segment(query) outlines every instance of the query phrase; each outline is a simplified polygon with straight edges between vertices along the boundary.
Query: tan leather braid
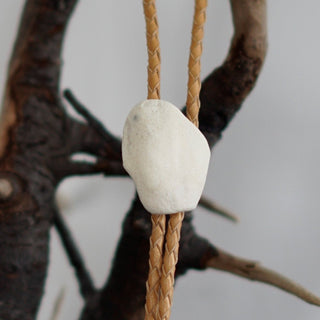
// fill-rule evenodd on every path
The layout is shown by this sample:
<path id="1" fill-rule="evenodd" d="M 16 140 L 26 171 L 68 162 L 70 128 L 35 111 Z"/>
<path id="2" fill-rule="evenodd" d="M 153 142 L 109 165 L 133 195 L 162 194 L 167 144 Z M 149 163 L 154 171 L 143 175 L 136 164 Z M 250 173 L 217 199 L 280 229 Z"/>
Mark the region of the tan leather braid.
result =
<path id="1" fill-rule="evenodd" d="M 148 99 L 160 99 L 160 54 L 159 35 L 158 37 L 159 32 L 156 8 L 155 4 L 155 0 L 144 0 L 143 3 L 146 25 L 147 46 L 148 50 Z"/>
<path id="2" fill-rule="evenodd" d="M 189 70 L 188 90 L 187 101 L 187 116 L 190 121 L 198 127 L 198 117 L 200 106 L 200 101 L 199 97 L 201 85 L 200 76 L 201 65 L 200 60 L 202 52 L 202 41 L 204 33 L 204 25 L 206 18 L 206 14 L 207 0 L 195 0 L 195 9 L 192 32 L 192 36 L 188 68 Z M 183 211 L 170 216 L 166 238 L 165 250 L 164 254 L 162 272 L 160 284 L 160 293 L 159 312 L 160 316 L 159 320 L 169 320 L 170 316 L 173 296 L 174 284 L 174 279 L 176 264 L 178 260 L 178 252 L 181 228 L 184 216 Z"/>
<path id="3" fill-rule="evenodd" d="M 168 222 L 168 228 L 167 232 L 164 256 L 162 262 L 162 255 L 164 239 L 166 218 L 165 215 L 152 215 L 152 233 L 150 238 L 149 265 L 149 272 L 147 284 L 146 307 L 145 320 L 169 320 L 171 312 L 171 308 L 173 296 L 175 270 L 178 259 L 179 242 L 180 238 L 181 228 L 184 216 L 184 212 L 180 212 L 171 215 Z M 188 67 L 189 73 L 187 103 L 187 116 L 190 121 L 198 127 L 198 115 L 200 107 L 199 95 L 201 86 L 200 75 L 200 59 L 202 51 L 203 28 L 206 18 L 206 14 L 207 0 L 195 0 L 196 3 L 193 23 L 191 47 Z M 147 34 L 148 58 L 148 99 L 160 99 L 160 49 L 158 35 L 158 26 L 155 3 L 155 0 L 144 0 L 143 3 L 145 15 Z"/>
<path id="4" fill-rule="evenodd" d="M 150 237 L 149 264 L 149 273 L 147 282 L 146 287 L 147 291 L 145 309 L 145 320 L 153 320 L 157 319 L 158 309 L 160 280 L 161 276 L 162 263 L 163 247 L 165 230 L 166 224 L 166 220 L 165 215 L 156 215 L 154 213 L 151 217 L 152 223 L 152 233 Z"/>
<path id="5" fill-rule="evenodd" d="M 192 32 L 192 38 L 191 42 L 189 59 L 188 68 L 188 89 L 186 107 L 187 105 L 187 116 L 192 123 L 194 123 L 197 127 L 199 126 L 198 117 L 200 106 L 200 101 L 199 97 L 201 86 L 200 72 L 201 68 L 200 60 L 202 52 L 202 42 L 204 34 L 204 26 L 206 19 L 206 14 L 207 0 L 196 0 L 195 5 L 195 9 Z"/>
<path id="6" fill-rule="evenodd" d="M 161 274 L 163 251 L 163 247 L 166 224 L 166 219 L 165 215 L 160 215 L 154 214 L 151 216 L 152 226 L 152 231 L 149 242 L 150 242 L 149 259 L 149 272 L 146 287 L 145 320 L 156 320 L 158 315 L 159 292 Z M 144 0 L 143 3 L 146 25 L 146 30 L 148 54 L 148 99 L 160 99 L 160 49 L 158 33 L 158 25 L 156 8 L 155 4 L 155 0 Z"/>
<path id="7" fill-rule="evenodd" d="M 174 279 L 176 266 L 178 259 L 179 243 L 182 223 L 184 216 L 184 212 L 180 212 L 170 216 L 168 223 L 166 238 L 165 249 L 162 268 L 162 272 L 160 284 L 160 290 L 159 313 L 159 319 L 163 320 L 167 320 L 170 318 L 173 295 L 174 287 Z"/>

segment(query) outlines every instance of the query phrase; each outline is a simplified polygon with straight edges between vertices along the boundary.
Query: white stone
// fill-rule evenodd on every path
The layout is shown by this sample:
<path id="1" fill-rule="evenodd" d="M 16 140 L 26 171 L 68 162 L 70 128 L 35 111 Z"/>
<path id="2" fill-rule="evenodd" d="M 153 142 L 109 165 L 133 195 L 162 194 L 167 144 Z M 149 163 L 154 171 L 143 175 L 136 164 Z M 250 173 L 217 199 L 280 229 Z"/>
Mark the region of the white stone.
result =
<path id="1" fill-rule="evenodd" d="M 139 197 L 143 205 L 150 213 L 159 214 L 171 214 L 182 211 L 188 211 L 193 209 L 197 206 L 203 190 L 206 178 L 210 157 L 210 151 L 207 141 L 203 135 L 182 113 L 179 109 L 169 102 L 161 100 L 147 100 L 133 107 L 128 116 L 124 127 L 122 145 L 123 165 L 135 183 Z"/>

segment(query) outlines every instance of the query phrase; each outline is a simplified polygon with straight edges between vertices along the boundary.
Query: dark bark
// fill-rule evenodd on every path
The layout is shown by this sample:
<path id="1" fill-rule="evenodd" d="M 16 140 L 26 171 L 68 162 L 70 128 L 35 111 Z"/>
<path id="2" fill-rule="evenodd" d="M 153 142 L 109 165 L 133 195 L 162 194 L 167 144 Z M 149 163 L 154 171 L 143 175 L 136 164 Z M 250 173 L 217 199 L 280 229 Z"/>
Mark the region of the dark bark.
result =
<path id="1" fill-rule="evenodd" d="M 86 296 L 94 293 L 89 276 L 72 240 L 54 204 L 55 191 L 59 182 L 67 176 L 85 174 L 102 173 L 115 175 L 124 173 L 121 163 L 120 141 L 94 122 L 89 113 L 85 113 L 87 122 L 80 122 L 68 116 L 65 111 L 60 99 L 59 86 L 61 67 L 61 52 L 63 39 L 68 22 L 77 0 L 27 0 L 22 14 L 21 21 L 9 66 L 0 129 L 0 319 L 11 320 L 34 319 L 41 300 L 48 263 L 49 228 L 55 223 L 68 252 L 74 252 L 70 259 L 80 275 L 79 283 L 82 294 Z M 96 157 L 95 163 L 89 163 L 72 161 L 71 156 L 79 152 L 85 152 Z"/>
<path id="2" fill-rule="evenodd" d="M 57 230 L 60 236 L 65 249 L 69 259 L 70 263 L 74 268 L 76 272 L 77 277 L 79 284 L 80 293 L 85 299 L 94 295 L 95 293 L 95 288 L 92 279 L 85 266 L 85 262 L 83 260 L 79 250 L 71 235 L 71 233 L 63 219 L 59 211 L 56 211 L 54 215 L 54 223 Z"/>
<path id="3" fill-rule="evenodd" d="M 66 24 L 76 1 L 38 1 L 34 0 L 26 3 L 9 68 L 2 121 L 0 176 L 12 185 L 14 190 L 13 195 L 1 201 L 0 208 L 0 319 L 34 319 L 41 299 L 48 262 L 48 241 L 49 229 L 53 220 L 53 199 L 57 181 L 49 163 L 60 150 L 65 129 L 65 115 L 58 98 L 60 67 L 60 52 Z"/>
<path id="4" fill-rule="evenodd" d="M 267 49 L 266 6 L 266 0 L 249 1 L 243 0 L 231 0 L 232 11 L 234 27 L 234 33 L 230 49 L 225 62 L 204 80 L 200 94 L 201 106 L 199 117 L 200 129 L 207 139 L 211 148 L 219 140 L 223 131 L 230 122 L 240 108 L 243 102 L 253 88 L 261 70 L 265 57 Z"/>

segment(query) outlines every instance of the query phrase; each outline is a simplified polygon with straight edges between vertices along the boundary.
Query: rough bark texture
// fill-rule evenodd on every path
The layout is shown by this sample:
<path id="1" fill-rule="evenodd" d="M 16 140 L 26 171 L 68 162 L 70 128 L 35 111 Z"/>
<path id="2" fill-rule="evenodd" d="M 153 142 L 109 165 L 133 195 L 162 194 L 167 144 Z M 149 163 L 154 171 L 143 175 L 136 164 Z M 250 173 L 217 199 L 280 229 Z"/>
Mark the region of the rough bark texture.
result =
<path id="1" fill-rule="evenodd" d="M 48 234 L 53 218 L 53 199 L 57 180 L 50 166 L 54 157 L 60 152 L 65 129 L 64 114 L 58 99 L 58 89 L 60 69 L 60 50 L 66 23 L 76 1 L 57 2 L 56 1 L 28 1 L 25 8 L 9 68 L 4 104 L 2 133 L 1 138 L 2 155 L 0 165 L 0 176 L 13 186 L 13 195 L 1 200 L 0 208 L 0 319 L 34 319 L 41 299 L 48 262 Z"/>
<path id="2" fill-rule="evenodd" d="M 136 197 L 123 223 L 122 233 L 115 255 L 111 272 L 104 286 L 99 290 L 95 289 L 84 262 L 71 235 L 54 203 L 54 194 L 57 186 L 64 178 L 74 175 L 103 173 L 107 175 L 126 176 L 121 161 L 121 142 L 105 129 L 75 98 L 68 90 L 64 95 L 85 121 L 80 122 L 70 117 L 65 111 L 59 97 L 60 55 L 65 28 L 77 0 L 27 0 L 22 17 L 8 72 L 0 130 L 0 320 L 28 320 L 35 319 L 42 295 L 48 262 L 48 235 L 50 227 L 55 224 L 71 263 L 75 269 L 81 293 L 86 302 L 81 316 L 81 320 L 141 320 L 144 316 L 145 282 L 147 278 L 149 239 L 151 228 L 150 217 Z M 200 96 L 202 107 L 199 115 L 200 127 L 212 148 L 219 139 L 221 134 L 254 86 L 262 66 L 266 50 L 266 15 L 265 0 L 231 0 L 235 31 L 230 50 L 225 62 L 204 80 Z M 179 261 L 176 272 L 177 278 L 191 269 L 213 268 L 230 272 L 240 276 L 274 285 L 300 297 L 310 303 L 320 305 L 320 300 L 283 277 L 252 262 L 232 256 L 215 247 L 196 233 L 192 224 L 192 213 L 187 213 L 183 224 L 180 244 Z M 84 152 L 96 157 L 96 163 L 72 161 L 71 156 L 78 152 Z"/>
<path id="3" fill-rule="evenodd" d="M 56 1 L 44 0 L 28 0 L 22 13 L 21 23 L 9 67 L 2 115 L 0 143 L 0 264 L 0 319 L 34 319 L 42 296 L 48 261 L 49 228 L 53 225 L 55 208 L 54 203 L 54 194 L 58 183 L 67 175 L 99 172 L 103 171 L 101 163 L 94 166 L 84 163 L 74 163 L 69 160 L 72 153 L 84 151 L 102 157 L 110 152 L 121 158 L 119 140 L 107 141 L 88 125 L 75 121 L 67 116 L 59 98 L 59 80 L 61 65 L 60 53 L 65 29 L 71 13 L 76 3 L 75 0 Z"/>

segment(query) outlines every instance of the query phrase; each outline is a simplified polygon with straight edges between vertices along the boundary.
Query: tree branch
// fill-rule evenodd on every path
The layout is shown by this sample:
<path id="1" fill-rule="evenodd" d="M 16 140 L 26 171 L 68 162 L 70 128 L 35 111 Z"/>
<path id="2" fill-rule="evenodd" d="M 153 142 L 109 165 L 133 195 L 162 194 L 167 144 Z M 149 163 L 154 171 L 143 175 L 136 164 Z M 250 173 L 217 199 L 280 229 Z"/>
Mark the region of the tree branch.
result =
<path id="1" fill-rule="evenodd" d="M 71 117 L 67 117 L 66 126 L 68 132 L 65 136 L 66 141 L 59 151 L 52 156 L 51 167 L 54 172 L 58 182 L 68 177 L 77 175 L 96 174 L 102 173 L 108 176 L 128 176 L 122 165 L 121 140 L 113 135 L 104 127 L 102 123 L 91 114 L 86 107 L 77 100 L 70 90 L 65 90 L 64 94 L 68 101 L 76 111 L 84 117 L 87 123 L 83 123 Z M 70 158 L 76 153 L 86 153 L 96 157 L 95 163 L 90 163 L 82 161 L 75 161 Z"/>
<path id="2" fill-rule="evenodd" d="M 92 297 L 96 292 L 93 281 L 88 270 L 87 269 L 77 246 L 71 235 L 71 232 L 67 226 L 65 222 L 58 209 L 56 209 L 54 215 L 54 223 L 57 231 L 60 236 L 63 245 L 65 249 L 70 262 L 73 267 L 74 267 L 80 289 L 80 292 L 84 299 Z"/>
<path id="3" fill-rule="evenodd" d="M 224 63 L 210 74 L 203 82 L 200 94 L 201 106 L 199 116 L 200 129 L 207 139 L 211 147 L 219 140 L 223 131 L 240 108 L 243 102 L 253 88 L 261 70 L 266 53 L 267 43 L 266 10 L 266 0 L 259 0 L 255 1 L 247 0 L 231 0 L 231 5 L 234 27 L 234 33 L 231 45 L 226 59 Z"/>
<path id="4" fill-rule="evenodd" d="M 57 1 L 41 0 L 28 0 L 25 4 L 17 37 L 10 62 L 0 125 L 0 173 L 13 188 L 13 194 L 0 200 L 0 319 L 15 320 L 28 320 L 35 319 L 42 295 L 47 271 L 48 257 L 49 230 L 52 224 L 54 208 L 53 202 L 56 184 L 54 175 L 48 166 L 50 155 L 64 145 L 65 129 L 65 113 L 59 102 L 58 93 L 60 70 L 60 52 L 67 23 L 77 0 L 61 0 Z"/>
<path id="5" fill-rule="evenodd" d="M 203 207 L 203 208 L 208 210 L 225 218 L 228 219 L 233 222 L 239 222 L 239 220 L 240 220 L 238 216 L 226 209 L 209 199 L 203 196 L 200 198 L 199 205 L 199 206 Z"/>
<path id="6" fill-rule="evenodd" d="M 116 153 L 117 157 L 116 156 L 117 160 L 119 157 L 119 153 L 121 156 L 121 142 L 110 133 L 97 118 L 92 115 L 87 108 L 78 101 L 73 94 L 70 89 L 66 89 L 65 91 L 64 89 L 64 96 L 77 113 L 78 113 L 85 118 L 90 127 L 91 127 L 106 141 L 109 143 L 112 143 L 111 150 Z"/>
<path id="7" fill-rule="evenodd" d="M 219 270 L 226 271 L 244 278 L 254 281 L 262 282 L 273 286 L 283 290 L 313 305 L 320 306 L 320 298 L 303 287 L 290 279 L 274 271 L 261 266 L 258 262 L 245 259 L 232 255 L 219 249 L 217 249 L 218 254 L 212 257 L 207 259 L 206 264 L 207 267 Z"/>

